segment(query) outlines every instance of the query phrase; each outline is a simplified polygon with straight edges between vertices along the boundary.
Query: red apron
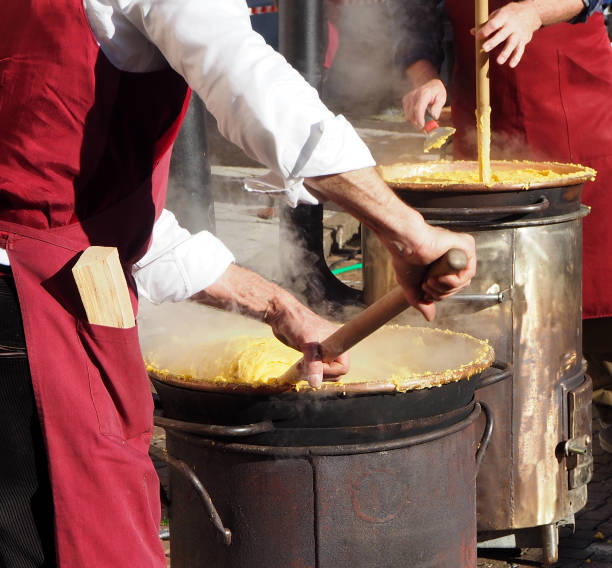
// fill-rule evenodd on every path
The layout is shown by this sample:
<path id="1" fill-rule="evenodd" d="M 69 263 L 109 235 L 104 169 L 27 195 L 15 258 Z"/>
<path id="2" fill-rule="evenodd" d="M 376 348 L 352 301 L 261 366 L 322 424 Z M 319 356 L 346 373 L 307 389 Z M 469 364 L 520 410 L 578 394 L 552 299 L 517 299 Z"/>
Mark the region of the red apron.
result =
<path id="1" fill-rule="evenodd" d="M 152 426 L 152 398 L 138 343 L 137 328 L 119 329 L 87 324 L 70 269 L 82 251 L 91 244 L 118 247 L 136 310 L 135 286 L 130 274 L 131 265 L 146 249 L 154 220 L 163 205 L 172 143 L 186 107 L 187 88 L 183 80 L 170 70 L 148 74 L 126 74 L 114 69 L 99 51 L 79 0 L 64 2 L 61 10 L 46 0 L 3 0 L 4 30 L 0 30 L 0 219 L 0 246 L 8 252 L 19 296 L 35 399 L 48 454 L 49 472 L 54 502 L 57 561 L 59 567 L 134 568 L 166 567 L 165 557 L 159 541 L 159 482 L 148 452 Z"/>
<path id="2" fill-rule="evenodd" d="M 492 157 L 500 159 L 524 158 L 578 163 L 592 167 L 598 171 L 596 181 L 584 184 L 583 202 L 592 208 L 591 214 L 584 219 L 583 240 L 583 318 L 612 316 L 612 295 L 608 286 L 612 278 L 612 224 L 609 220 L 612 204 L 609 193 L 612 176 L 612 53 L 602 14 L 593 14 L 585 24 L 562 23 L 540 29 L 534 35 L 517 67 L 501 66 L 494 62 L 498 49 L 491 54 L 490 70 L 492 141 Z M 468 32 L 474 25 L 473 1 L 446 0 L 446 9 L 453 26 L 455 63 L 451 92 L 452 117 L 457 130 L 453 143 L 455 158 L 476 159 L 475 107 L 475 38 Z M 492 0 L 489 4 L 491 12 L 507 2 Z"/>

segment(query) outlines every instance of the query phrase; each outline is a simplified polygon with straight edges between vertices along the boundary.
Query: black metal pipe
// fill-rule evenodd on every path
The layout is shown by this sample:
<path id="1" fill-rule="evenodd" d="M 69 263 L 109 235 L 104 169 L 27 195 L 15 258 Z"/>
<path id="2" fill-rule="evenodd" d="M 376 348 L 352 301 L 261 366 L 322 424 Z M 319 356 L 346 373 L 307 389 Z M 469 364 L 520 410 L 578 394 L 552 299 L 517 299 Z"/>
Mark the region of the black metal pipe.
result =
<path id="1" fill-rule="evenodd" d="M 152 458 L 166 463 L 186 479 L 188 483 L 197 494 L 218 534 L 226 546 L 230 545 L 232 541 L 232 534 L 230 530 L 225 527 L 208 492 L 196 474 L 183 460 L 173 457 L 163 450 L 152 445 L 149 449 L 149 453 Z"/>
<path id="2" fill-rule="evenodd" d="M 280 257 L 282 266 L 298 265 L 308 267 L 307 274 L 284 273 L 284 285 L 305 297 L 311 306 L 320 306 L 323 301 L 339 304 L 352 304 L 360 302 L 360 293 L 341 283 L 331 272 L 326 264 L 323 246 L 323 206 L 298 205 L 297 207 L 282 206 L 280 219 L 281 235 L 289 234 L 292 242 L 296 242 L 303 255 L 299 263 L 288 262 L 295 259 L 296 247 L 285 248 L 281 239 Z M 323 65 L 328 42 L 326 0 L 278 0 L 279 28 L 279 51 L 296 70 L 315 88 L 320 92 L 325 72 Z"/>
<path id="3" fill-rule="evenodd" d="M 202 436 L 221 437 L 240 437 L 266 433 L 274 430 L 273 422 L 266 420 L 258 423 L 241 425 L 221 425 L 203 424 L 172 419 L 159 416 L 154 416 L 154 422 L 156 426 L 166 429 L 179 431 Z"/>
<path id="4" fill-rule="evenodd" d="M 476 404 L 479 404 L 485 416 L 485 426 L 476 454 L 476 472 L 478 472 L 485 455 L 488 444 L 489 444 L 494 426 L 494 418 L 493 413 L 489 406 L 484 401 L 480 401 Z"/>
<path id="5" fill-rule="evenodd" d="M 174 145 L 171 160 L 169 176 L 169 191 L 168 200 L 169 208 L 176 213 L 181 225 L 193 232 L 204 230 L 215 231 L 215 222 L 214 203 L 211 182 L 211 168 L 208 158 L 206 124 L 206 110 L 203 102 L 197 94 L 193 93 L 182 125 Z"/>
<path id="6" fill-rule="evenodd" d="M 528 204 L 508 205 L 504 205 L 493 207 L 480 207 L 458 208 L 452 208 L 452 214 L 454 219 L 461 217 L 475 217 L 495 215 L 524 215 L 543 212 L 550 208 L 550 202 L 546 196 L 541 196 L 536 203 Z M 438 216 L 449 215 L 449 208 L 429 208 L 417 207 L 416 209 L 425 216 L 429 216 L 434 217 Z"/>
<path id="7" fill-rule="evenodd" d="M 278 0 L 279 52 L 284 55 L 288 62 L 301 73 L 304 78 L 315 88 L 319 89 L 323 75 L 323 63 L 327 46 L 327 27 L 326 0 Z"/>

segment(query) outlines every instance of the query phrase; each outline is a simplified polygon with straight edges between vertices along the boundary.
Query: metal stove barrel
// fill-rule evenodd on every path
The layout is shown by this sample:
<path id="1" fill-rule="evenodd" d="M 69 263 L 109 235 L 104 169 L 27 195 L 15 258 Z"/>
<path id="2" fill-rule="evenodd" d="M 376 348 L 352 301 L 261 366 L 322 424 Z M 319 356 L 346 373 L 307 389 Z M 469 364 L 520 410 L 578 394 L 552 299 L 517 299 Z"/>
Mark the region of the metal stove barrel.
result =
<path id="1" fill-rule="evenodd" d="M 426 419 L 427 431 L 420 434 L 398 435 L 389 440 L 346 444 L 271 446 L 245 440 L 245 427 L 225 426 L 225 434 L 216 426 L 182 423 L 178 428 L 166 421 L 168 456 L 159 455 L 171 465 L 170 485 L 171 543 L 173 567 L 267 568 L 368 568 L 375 566 L 402 568 L 409 566 L 448 568 L 476 566 L 476 473 L 491 432 L 491 416 L 484 406 L 489 422 L 478 445 L 475 425 L 482 406 L 472 401 L 461 412 L 465 418 L 449 423 L 444 414 Z M 235 429 L 241 441 L 231 441 Z M 274 425 L 262 422 L 263 432 Z"/>
<path id="2" fill-rule="evenodd" d="M 514 370 L 512 379 L 480 391 L 478 397 L 493 406 L 497 427 L 478 479 L 478 525 L 481 541 L 511 535 L 517 546 L 543 547 L 547 561 L 553 561 L 556 555 L 555 533 L 558 525 L 572 523 L 574 513 L 586 505 L 587 485 L 592 473 L 591 432 L 591 382 L 585 374 L 582 352 L 581 315 L 582 219 L 589 209 L 580 205 L 580 184 L 560 188 L 481 197 L 440 192 L 399 192 L 403 199 L 421 210 L 429 223 L 460 231 L 468 231 L 476 238 L 478 272 L 466 294 L 460 294 L 439 305 L 435 325 L 459 330 L 489 339 L 498 357 L 511 363 Z M 365 296 L 372 299 L 386 291 L 391 272 L 389 260 L 373 235 L 366 230 L 363 234 Z M 404 323 L 414 323 L 407 313 Z"/>

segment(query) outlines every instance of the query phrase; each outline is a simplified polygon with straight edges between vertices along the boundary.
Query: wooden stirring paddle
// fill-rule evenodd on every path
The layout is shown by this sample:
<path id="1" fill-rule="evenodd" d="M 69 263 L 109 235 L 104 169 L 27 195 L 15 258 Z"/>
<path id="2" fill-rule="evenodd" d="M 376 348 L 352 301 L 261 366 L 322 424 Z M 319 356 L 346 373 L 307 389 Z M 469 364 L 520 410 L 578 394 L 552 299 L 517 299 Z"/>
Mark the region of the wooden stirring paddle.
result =
<path id="1" fill-rule="evenodd" d="M 476 100 L 477 104 L 476 113 L 479 172 L 479 180 L 484 183 L 490 183 L 491 179 L 490 148 L 491 142 L 491 130 L 490 117 L 491 113 L 490 102 L 489 69 L 489 54 L 482 49 L 482 40 L 476 38 L 475 44 L 476 66 Z M 482 25 L 488 21 L 488 0 L 475 0 L 475 29 L 477 34 Z"/>
<path id="2" fill-rule="evenodd" d="M 321 355 L 323 362 L 330 362 L 368 336 L 410 306 L 402 289 L 398 286 L 392 290 L 340 327 L 320 344 Z M 467 264 L 467 255 L 461 249 L 451 249 L 431 265 L 427 275 L 438 275 L 461 271 Z M 293 384 L 301 380 L 300 367 L 303 362 L 302 358 L 293 365 L 279 378 L 279 382 Z"/>

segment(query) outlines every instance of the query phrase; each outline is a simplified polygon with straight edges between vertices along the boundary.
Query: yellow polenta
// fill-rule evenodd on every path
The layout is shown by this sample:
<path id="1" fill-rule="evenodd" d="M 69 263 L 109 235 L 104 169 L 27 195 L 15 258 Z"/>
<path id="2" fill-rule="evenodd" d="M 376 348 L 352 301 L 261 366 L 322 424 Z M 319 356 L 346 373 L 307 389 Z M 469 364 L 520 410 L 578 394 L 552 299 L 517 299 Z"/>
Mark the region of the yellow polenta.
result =
<path id="1" fill-rule="evenodd" d="M 490 174 L 490 181 L 483 184 L 480 180 L 480 174 L 477 162 L 448 162 L 442 161 L 426 163 L 402 163 L 379 166 L 379 170 L 384 180 L 391 185 L 400 186 L 413 186 L 417 188 L 421 185 L 449 186 L 481 184 L 485 187 L 499 185 L 510 185 L 522 187 L 526 189 L 533 185 L 545 184 L 551 186 L 574 179 L 593 178 L 596 174 L 595 170 L 579 165 L 548 162 L 544 163 L 516 161 L 503 161 L 499 160 L 493 162 Z"/>
<path id="2" fill-rule="evenodd" d="M 487 342 L 465 334 L 450 331 L 406 326 L 384 326 L 365 339 L 351 350 L 351 370 L 338 381 L 324 384 L 324 388 L 341 391 L 353 384 L 383 384 L 399 391 L 431 387 L 470 376 L 489 365 L 493 359 L 493 350 Z M 203 342 L 180 354 L 166 345 L 147 350 L 145 358 L 149 372 L 159 378 L 174 381 L 232 387 L 242 386 L 275 388 L 280 385 L 278 378 L 301 357 L 301 353 L 286 346 L 272 336 L 240 335 L 226 340 Z M 294 388 L 301 390 L 308 384 L 301 380 Z"/>
<path id="3" fill-rule="evenodd" d="M 154 353 L 150 353 L 147 358 L 148 368 L 159 374 L 171 373 L 189 380 L 204 380 L 221 383 L 273 384 L 274 379 L 282 375 L 287 369 L 301 358 L 301 353 L 285 345 L 273 337 L 245 336 L 239 336 L 228 340 L 217 343 L 209 343 L 203 346 L 199 356 L 193 356 L 185 363 L 177 362 L 171 370 L 161 368 Z"/>

